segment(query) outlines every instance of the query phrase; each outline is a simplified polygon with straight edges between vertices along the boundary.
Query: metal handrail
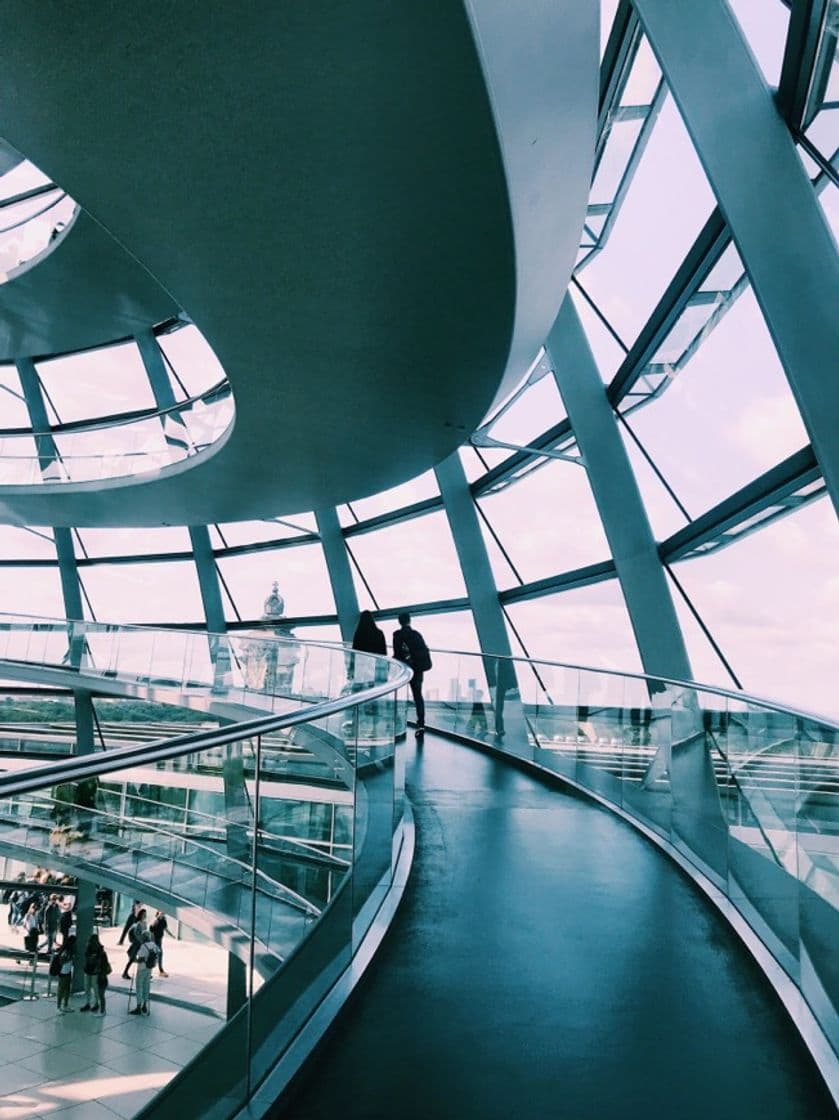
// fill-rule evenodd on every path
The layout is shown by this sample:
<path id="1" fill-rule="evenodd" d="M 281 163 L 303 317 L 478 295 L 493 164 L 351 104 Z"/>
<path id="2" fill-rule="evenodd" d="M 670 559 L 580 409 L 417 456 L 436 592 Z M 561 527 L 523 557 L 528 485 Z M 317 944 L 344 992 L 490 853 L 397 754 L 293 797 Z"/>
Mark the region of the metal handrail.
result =
<path id="1" fill-rule="evenodd" d="M 700 682 L 634 672 L 614 670 L 537 658 L 526 658 L 497 654 L 485 654 L 481 652 L 430 648 L 432 654 L 479 658 L 483 661 L 496 660 L 515 662 L 525 665 L 541 665 L 607 676 L 634 679 L 650 683 L 670 685 L 694 691 L 706 692 L 742 703 L 752 704 L 788 716 L 817 723 L 839 733 L 839 722 L 824 716 L 808 712 L 750 694 Z"/>
<path id="2" fill-rule="evenodd" d="M 140 766 L 165 761 L 262 734 L 317 720 L 361 705 L 396 691 L 410 680 L 411 672 L 406 666 L 398 674 L 387 681 L 337 699 L 317 703 L 290 713 L 260 717 L 209 731 L 191 733 L 139 746 L 131 746 L 52 762 L 11 775 L 0 775 L 0 797 L 12 797 L 41 790 L 61 782 L 78 781 L 123 769 L 130 765 Z"/>
<path id="3" fill-rule="evenodd" d="M 271 887 L 261 886 L 261 893 L 269 897 L 273 896 L 273 891 L 278 891 L 281 899 L 311 915 L 318 916 L 321 911 L 301 895 L 278 880 L 273 879 L 263 871 L 225 852 L 221 852 L 190 837 L 175 833 L 149 823 L 143 817 L 143 825 L 131 827 L 184 844 L 188 844 L 195 850 L 205 852 L 223 864 L 232 864 L 252 875 L 266 881 Z M 36 800 L 23 803 L 37 806 L 45 803 L 62 804 L 71 812 L 75 811 L 84 814 L 91 814 L 98 819 L 118 822 L 123 819 L 112 813 L 92 807 L 77 806 L 72 803 L 58 802 L 55 798 L 43 797 L 40 801 Z M 143 854 L 145 850 L 127 843 L 115 845 L 130 851 L 134 850 Z M 234 881 L 231 877 L 220 872 L 220 877 Z M 27 818 L 17 818 L 22 825 Z M 30 820 L 38 820 L 30 814 Z M 169 857 L 175 862 L 174 857 Z"/>
<path id="4" fill-rule="evenodd" d="M 47 213 L 68 197 L 66 192 L 61 192 L 57 198 L 50 201 L 43 208 L 16 221 L 10 225 L 5 227 L 0 227 L 0 234 L 8 233 L 24 226 Z"/>

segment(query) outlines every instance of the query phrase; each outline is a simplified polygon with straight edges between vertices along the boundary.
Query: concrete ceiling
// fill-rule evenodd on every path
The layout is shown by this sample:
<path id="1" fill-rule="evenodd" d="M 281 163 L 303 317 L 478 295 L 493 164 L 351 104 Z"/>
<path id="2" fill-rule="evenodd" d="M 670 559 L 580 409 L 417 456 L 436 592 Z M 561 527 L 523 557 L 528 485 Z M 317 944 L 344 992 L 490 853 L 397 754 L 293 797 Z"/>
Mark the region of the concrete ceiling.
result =
<path id="1" fill-rule="evenodd" d="M 0 133 L 68 191 L 192 318 L 214 349 L 234 385 L 236 428 L 217 453 L 139 481 L 0 489 L 0 519 L 57 525 L 196 523 L 286 514 L 354 498 L 398 484 L 444 458 L 477 426 L 494 399 L 521 375 L 549 329 L 570 275 L 587 199 L 596 106 L 598 5 L 592 0 L 539 0 L 526 11 L 497 0 L 427 4 L 427 0 L 309 0 L 304 4 L 254 0 L 245 5 L 189 0 L 142 3 L 5 0 L 0 9 Z M 100 305 L 91 298 L 87 318 L 94 320 Z"/>
<path id="2" fill-rule="evenodd" d="M 178 307 L 157 282 L 85 212 L 80 212 L 68 231 L 47 248 L 43 256 L 0 287 L 0 361 L 11 361 L 20 357 L 48 355 L 100 346 L 131 335 L 178 314 Z"/>

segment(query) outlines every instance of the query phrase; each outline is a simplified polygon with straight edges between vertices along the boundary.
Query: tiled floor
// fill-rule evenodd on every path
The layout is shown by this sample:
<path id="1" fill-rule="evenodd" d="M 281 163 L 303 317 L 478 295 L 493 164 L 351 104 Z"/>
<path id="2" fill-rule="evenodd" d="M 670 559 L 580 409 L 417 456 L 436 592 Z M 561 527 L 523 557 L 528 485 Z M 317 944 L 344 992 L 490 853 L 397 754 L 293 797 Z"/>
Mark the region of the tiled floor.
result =
<path id="1" fill-rule="evenodd" d="M 119 978 L 125 959 L 125 949 L 116 946 L 118 929 L 101 933 L 113 967 L 105 1017 L 79 1013 L 84 998 L 79 994 L 71 999 L 72 1014 L 57 1014 L 54 997 L 46 997 L 47 979 L 39 970 L 35 990 L 42 995 L 36 1002 L 17 1001 L 0 1008 L 0 1120 L 34 1120 L 57 1117 L 61 1120 L 108 1120 L 131 1117 L 183 1066 L 222 1025 L 226 994 L 227 956 L 224 951 L 202 942 L 166 940 L 164 961 L 171 977 L 153 979 L 150 1017 L 128 1016 L 128 985 Z M 18 948 L 23 941 L 4 924 L 0 932 L 0 946 Z M 4 962 L 3 981 L 17 980 L 23 969 L 12 960 Z"/>

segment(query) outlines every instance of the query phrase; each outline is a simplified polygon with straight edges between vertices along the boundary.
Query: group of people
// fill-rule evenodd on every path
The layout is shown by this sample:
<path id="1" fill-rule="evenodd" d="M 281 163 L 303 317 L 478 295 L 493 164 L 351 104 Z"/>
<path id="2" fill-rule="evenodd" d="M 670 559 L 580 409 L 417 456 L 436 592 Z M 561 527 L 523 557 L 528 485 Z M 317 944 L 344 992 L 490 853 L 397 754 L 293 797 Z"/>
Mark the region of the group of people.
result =
<path id="1" fill-rule="evenodd" d="M 17 886 L 7 887 L 3 894 L 3 902 L 8 904 L 8 926 L 23 932 L 25 948 L 30 952 L 37 952 L 41 945 L 42 936 L 46 938 L 46 950 L 51 954 L 58 940 L 64 941 L 69 934 L 73 923 L 74 900 L 69 896 L 45 889 L 52 885 L 72 886 L 74 882 L 70 876 L 59 877 L 39 866 L 29 879 L 23 872 L 17 878 Z"/>
<path id="2" fill-rule="evenodd" d="M 112 970 L 107 954 L 96 933 L 92 933 L 88 939 L 83 960 L 85 1003 L 79 1010 L 104 1016 L 106 1012 L 106 993 L 109 983 L 108 978 Z M 70 933 L 52 956 L 49 967 L 50 977 L 57 977 L 57 1012 L 62 1015 L 73 1010 L 69 1005 L 76 962 L 76 934 Z"/>
<path id="3" fill-rule="evenodd" d="M 57 1011 L 62 1014 L 73 1011 L 69 1004 L 76 966 L 83 967 L 85 1003 L 79 1011 L 102 1015 L 106 1014 L 106 993 L 112 968 L 106 951 L 97 933 L 90 934 L 82 958 L 77 962 L 77 936 L 75 930 L 75 901 L 72 897 L 44 891 L 44 886 L 56 883 L 56 876 L 38 867 L 33 875 L 19 874 L 15 886 L 6 888 L 2 899 L 9 905 L 8 926 L 23 931 L 25 949 L 35 955 L 43 948 L 50 954 L 48 995 L 51 991 L 53 978 L 57 981 Z M 136 1015 L 149 1014 L 150 979 L 155 969 L 161 977 L 169 977 L 163 966 L 163 942 L 169 926 L 165 916 L 159 909 L 149 924 L 146 909 L 135 899 L 123 928 L 119 944 L 129 941 L 128 956 L 121 978 L 131 980 L 130 967 L 136 965 L 136 1005 L 130 1013 Z"/>
<path id="4" fill-rule="evenodd" d="M 425 731 L 425 705 L 422 691 L 425 672 L 433 668 L 428 648 L 421 634 L 411 627 L 411 617 L 406 611 L 398 615 L 399 629 L 394 632 L 392 642 L 393 658 L 411 667 L 413 674 L 410 685 L 416 716 L 416 736 L 421 739 Z M 352 643 L 353 651 L 387 656 L 386 637 L 376 624 L 372 612 L 366 610 L 361 612 Z"/>
<path id="5" fill-rule="evenodd" d="M 163 941 L 168 928 L 167 918 L 158 909 L 152 922 L 148 922 L 147 911 L 139 900 L 135 900 L 123 928 L 118 944 L 123 945 L 127 938 L 129 945 L 126 962 L 121 978 L 130 980 L 130 967 L 136 964 L 136 982 L 137 1002 L 130 1014 L 148 1014 L 151 977 L 156 968 L 160 977 L 166 978 L 169 974 L 163 969 Z"/>

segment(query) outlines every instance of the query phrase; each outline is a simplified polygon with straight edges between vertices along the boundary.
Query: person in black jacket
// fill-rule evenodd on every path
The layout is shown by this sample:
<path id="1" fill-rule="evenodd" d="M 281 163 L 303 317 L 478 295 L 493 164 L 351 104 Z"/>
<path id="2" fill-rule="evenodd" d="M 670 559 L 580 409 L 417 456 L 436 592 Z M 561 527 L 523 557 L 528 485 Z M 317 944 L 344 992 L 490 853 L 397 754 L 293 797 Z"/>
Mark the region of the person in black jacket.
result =
<path id="1" fill-rule="evenodd" d="M 163 939 L 168 930 L 168 922 L 164 914 L 159 910 L 157 910 L 153 921 L 149 926 L 153 939 L 158 951 L 157 958 L 158 973 L 162 978 L 166 978 L 170 975 L 163 969 Z"/>
<path id="2" fill-rule="evenodd" d="M 423 737 L 425 728 L 425 706 L 422 691 L 424 673 L 432 668 L 432 664 L 428 648 L 421 634 L 410 626 L 410 614 L 403 612 L 397 617 L 401 628 L 393 633 L 393 653 L 395 659 L 408 665 L 413 671 L 410 687 L 416 711 L 416 733 L 418 737 Z"/>
<path id="3" fill-rule="evenodd" d="M 382 657 L 387 657 L 386 640 L 384 634 L 376 625 L 372 612 L 365 610 L 360 613 L 359 620 L 352 641 L 353 654 L 348 655 L 347 672 L 349 681 L 353 682 L 353 691 L 364 686 L 365 681 L 379 683 L 387 679 L 387 665 L 367 657 L 355 658 L 354 653 L 372 654 Z"/>
<path id="4" fill-rule="evenodd" d="M 376 626 L 372 611 L 365 610 L 360 613 L 359 621 L 354 634 L 351 648 L 356 651 L 386 656 L 387 651 L 384 633 Z"/>

